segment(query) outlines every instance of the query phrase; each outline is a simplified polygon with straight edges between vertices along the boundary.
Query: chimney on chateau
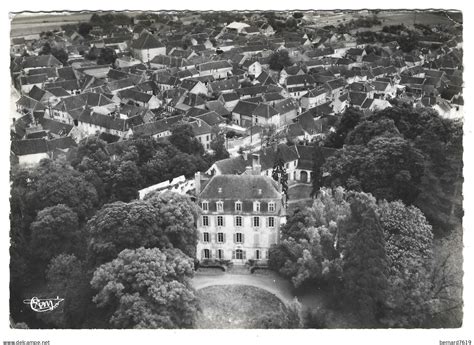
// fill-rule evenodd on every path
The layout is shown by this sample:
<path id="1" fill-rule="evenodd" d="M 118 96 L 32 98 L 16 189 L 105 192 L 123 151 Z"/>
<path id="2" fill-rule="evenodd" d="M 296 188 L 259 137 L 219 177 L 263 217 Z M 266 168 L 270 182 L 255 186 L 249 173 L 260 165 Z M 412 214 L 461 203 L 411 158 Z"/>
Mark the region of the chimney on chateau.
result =
<path id="1" fill-rule="evenodd" d="M 258 195 L 261 196 L 262 194 L 262 189 L 259 188 L 258 191 Z"/>
<path id="2" fill-rule="evenodd" d="M 201 191 L 201 175 L 199 171 L 195 173 L 195 189 L 196 197 L 199 196 L 199 195 Z"/>
<path id="3" fill-rule="evenodd" d="M 222 194 L 222 187 L 219 187 L 218 189 L 218 193 L 221 194 Z"/>

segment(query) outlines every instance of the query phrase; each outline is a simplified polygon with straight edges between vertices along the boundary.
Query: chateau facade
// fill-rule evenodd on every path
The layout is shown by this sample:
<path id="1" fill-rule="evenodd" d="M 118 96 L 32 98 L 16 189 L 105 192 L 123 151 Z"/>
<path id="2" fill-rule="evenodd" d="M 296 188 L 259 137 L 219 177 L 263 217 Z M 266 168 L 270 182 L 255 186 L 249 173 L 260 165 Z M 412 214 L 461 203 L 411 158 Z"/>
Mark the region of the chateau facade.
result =
<path id="1" fill-rule="evenodd" d="M 197 257 L 200 261 L 212 259 L 219 260 L 230 260 L 235 264 L 245 264 L 247 260 L 254 260 L 260 263 L 266 263 L 270 246 L 279 242 L 279 232 L 281 224 L 285 222 L 282 194 L 277 183 L 271 178 L 266 176 L 246 174 L 242 175 L 217 175 L 204 182 L 200 180 L 200 175 L 196 176 L 196 188 L 198 199 L 198 204 L 201 209 L 201 214 L 197 224 L 199 236 L 197 248 Z"/>

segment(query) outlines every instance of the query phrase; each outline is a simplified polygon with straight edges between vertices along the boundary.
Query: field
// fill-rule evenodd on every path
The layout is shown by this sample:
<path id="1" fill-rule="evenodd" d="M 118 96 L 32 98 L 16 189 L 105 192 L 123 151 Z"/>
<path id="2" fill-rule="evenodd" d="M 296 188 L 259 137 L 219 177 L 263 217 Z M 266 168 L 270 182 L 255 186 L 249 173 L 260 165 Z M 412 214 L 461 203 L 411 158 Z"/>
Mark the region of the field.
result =
<path id="1" fill-rule="evenodd" d="M 414 23 L 419 24 L 428 25 L 445 24 L 449 24 L 453 22 L 446 15 L 433 13 L 429 12 L 422 12 L 408 11 L 404 12 L 400 11 L 395 11 L 393 12 L 381 12 L 377 14 L 377 18 L 381 20 L 383 26 L 395 25 L 399 25 L 403 24 L 407 26 L 413 26 Z"/>
<path id="2" fill-rule="evenodd" d="M 284 305 L 279 299 L 272 294 L 264 290 L 255 287 L 240 285 L 224 285 L 220 286 L 213 286 L 199 290 L 197 294 L 201 304 L 202 312 L 198 317 L 196 328 L 207 329 L 213 328 L 226 329 L 248 329 L 263 328 L 258 318 L 266 313 L 279 312 Z"/>

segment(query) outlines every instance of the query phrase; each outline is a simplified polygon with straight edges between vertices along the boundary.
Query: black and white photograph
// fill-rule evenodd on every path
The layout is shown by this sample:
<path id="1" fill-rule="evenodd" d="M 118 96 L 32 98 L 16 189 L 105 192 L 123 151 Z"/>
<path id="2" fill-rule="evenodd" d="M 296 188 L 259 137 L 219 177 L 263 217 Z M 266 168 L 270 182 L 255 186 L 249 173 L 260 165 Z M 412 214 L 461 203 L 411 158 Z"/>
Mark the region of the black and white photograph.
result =
<path id="1" fill-rule="evenodd" d="M 274 9 L 250 10 L 170 10 L 68 9 L 67 5 L 42 11 L 9 11 L 9 66 L 4 68 L 5 123 L 5 177 L 5 256 L 7 293 L 2 307 L 10 330 L 22 332 L 17 338 L 2 339 L 6 345 L 57 345 L 43 332 L 39 343 L 25 342 L 31 330 L 176 330 L 214 330 L 218 329 L 257 330 L 263 335 L 271 330 L 446 330 L 432 344 L 470 345 L 472 338 L 461 337 L 466 313 L 464 276 L 466 192 L 464 187 L 466 147 L 465 75 L 464 40 L 469 44 L 469 33 L 464 30 L 465 11 L 451 7 L 418 9 L 339 8 L 337 1 L 322 10 L 315 1 L 309 9 Z"/>

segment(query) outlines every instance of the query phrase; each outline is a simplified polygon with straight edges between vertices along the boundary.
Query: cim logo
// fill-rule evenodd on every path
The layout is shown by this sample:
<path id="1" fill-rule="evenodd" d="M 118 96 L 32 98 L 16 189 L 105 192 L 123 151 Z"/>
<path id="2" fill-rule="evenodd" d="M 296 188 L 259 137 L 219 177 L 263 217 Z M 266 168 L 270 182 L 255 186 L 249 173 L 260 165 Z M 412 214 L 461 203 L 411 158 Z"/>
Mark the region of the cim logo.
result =
<path id="1" fill-rule="evenodd" d="M 32 310 L 36 312 L 45 312 L 52 311 L 57 308 L 62 301 L 64 301 L 64 299 L 57 297 L 56 298 L 40 299 L 36 297 L 32 297 L 34 298 L 24 300 L 23 303 L 25 304 L 29 304 Z"/>

